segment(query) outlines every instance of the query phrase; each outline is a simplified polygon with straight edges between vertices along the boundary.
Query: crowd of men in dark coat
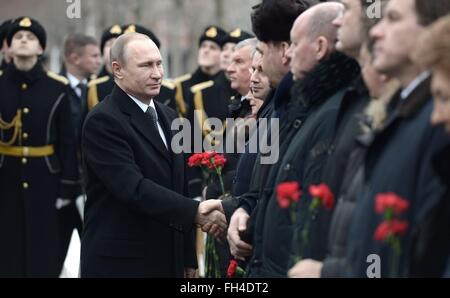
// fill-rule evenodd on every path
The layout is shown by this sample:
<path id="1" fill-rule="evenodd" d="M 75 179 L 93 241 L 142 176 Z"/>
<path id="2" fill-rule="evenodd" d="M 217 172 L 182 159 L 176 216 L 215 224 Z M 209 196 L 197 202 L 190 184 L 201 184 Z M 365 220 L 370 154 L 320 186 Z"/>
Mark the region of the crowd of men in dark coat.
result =
<path id="1" fill-rule="evenodd" d="M 4 243 L 0 248 L 0 277 L 59 277 L 74 228 L 82 237 L 81 277 L 227 277 L 230 261 L 236 260 L 245 277 L 258 278 L 287 277 L 303 278 L 352 277 L 450 277 L 450 199 L 449 195 L 450 59 L 450 0 L 353 0 L 331 1 L 301 0 L 264 0 L 251 11 L 252 34 L 237 28 L 227 32 L 217 26 L 207 26 L 199 39 L 197 70 L 172 80 L 164 79 L 159 40 L 151 30 L 137 24 L 113 25 L 104 31 L 99 45 L 94 38 L 80 34 L 69 34 L 64 43 L 64 67 L 59 75 L 46 71 L 40 59 L 46 47 L 46 30 L 31 17 L 20 17 L 3 23 L 0 32 L 3 58 L 0 73 L 0 234 Z M 175 153 L 171 141 L 177 133 L 171 125 L 179 117 L 189 124 L 190 136 L 200 132 L 202 143 L 222 149 L 227 162 L 221 171 L 223 182 L 215 175 L 206 176 L 200 167 L 187 167 L 190 154 L 204 150 L 191 143 L 187 152 Z M 278 157 L 273 163 L 264 162 L 272 152 L 262 151 L 260 131 L 264 130 Z M 242 151 L 226 146 L 229 134 L 245 139 Z M 217 133 L 209 121 L 214 117 L 224 125 Z M 381 15 L 373 18 L 369 12 L 378 4 Z M 250 149 L 255 142 L 260 150 L 256 153 Z M 248 128 L 250 122 L 256 123 L 254 130 Z"/>

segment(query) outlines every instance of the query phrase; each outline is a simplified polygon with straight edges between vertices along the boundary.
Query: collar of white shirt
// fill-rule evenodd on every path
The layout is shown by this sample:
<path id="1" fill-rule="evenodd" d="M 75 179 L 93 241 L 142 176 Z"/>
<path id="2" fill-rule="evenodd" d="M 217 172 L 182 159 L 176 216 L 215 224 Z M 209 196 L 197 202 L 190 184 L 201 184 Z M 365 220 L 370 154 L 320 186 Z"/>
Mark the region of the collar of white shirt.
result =
<path id="1" fill-rule="evenodd" d="M 424 71 L 411 82 L 407 87 L 403 89 L 400 95 L 402 100 L 406 99 L 409 95 L 410 96 L 413 91 L 424 81 L 430 77 L 431 73 L 431 71 Z"/>
<path id="2" fill-rule="evenodd" d="M 150 100 L 150 104 L 148 105 L 146 104 L 134 97 L 129 94 L 127 95 L 138 105 L 141 110 L 145 113 L 147 112 L 148 107 L 152 107 L 155 110 L 157 118 L 158 120 L 158 116 L 157 114 L 155 105 L 153 99 Z"/>
<path id="3" fill-rule="evenodd" d="M 67 77 L 69 81 L 71 88 L 73 89 L 77 88 L 80 83 L 86 84 L 87 86 L 87 79 L 85 79 L 81 81 L 77 78 L 71 74 L 69 73 L 67 73 Z"/>
<path id="4" fill-rule="evenodd" d="M 155 105 L 153 99 L 150 100 L 150 104 L 148 105 L 140 101 L 134 97 L 129 94 L 127 94 L 138 106 L 145 114 L 148 108 L 148 107 L 152 107 L 155 110 L 156 120 L 158 120 L 158 113 L 157 113 Z M 167 141 L 165 137 L 164 132 L 159 122 L 160 121 L 157 121 L 158 130 L 162 140 L 167 149 L 168 148 Z"/>

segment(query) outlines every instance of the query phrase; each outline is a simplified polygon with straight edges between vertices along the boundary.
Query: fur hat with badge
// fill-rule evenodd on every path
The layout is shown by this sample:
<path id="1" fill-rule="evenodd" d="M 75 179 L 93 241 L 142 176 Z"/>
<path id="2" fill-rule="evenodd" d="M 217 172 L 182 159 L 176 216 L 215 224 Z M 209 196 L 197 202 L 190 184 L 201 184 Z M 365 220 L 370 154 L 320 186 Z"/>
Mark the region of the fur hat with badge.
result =
<path id="1" fill-rule="evenodd" d="M 228 33 L 225 39 L 224 44 L 224 45 L 227 43 L 233 43 L 238 44 L 238 43 L 247 39 L 254 38 L 254 35 L 251 34 L 245 31 L 240 29 L 241 28 L 236 28 Z"/>
<path id="2" fill-rule="evenodd" d="M 8 32 L 6 38 L 8 46 L 11 46 L 11 44 L 14 34 L 21 30 L 25 30 L 34 33 L 38 40 L 43 50 L 45 50 L 46 44 L 46 32 L 44 28 L 40 23 L 33 19 L 29 17 L 19 17 L 10 24 Z"/>
<path id="3" fill-rule="evenodd" d="M 208 40 L 217 43 L 221 48 L 225 43 L 226 39 L 228 35 L 224 30 L 217 26 L 208 26 L 204 31 L 200 37 L 199 42 L 199 47 L 204 41 Z"/>
<path id="4" fill-rule="evenodd" d="M 100 47 L 101 53 L 103 54 L 104 47 L 105 45 L 110 39 L 119 37 L 123 32 L 122 27 L 119 25 L 114 25 L 108 28 L 102 33 Z"/>

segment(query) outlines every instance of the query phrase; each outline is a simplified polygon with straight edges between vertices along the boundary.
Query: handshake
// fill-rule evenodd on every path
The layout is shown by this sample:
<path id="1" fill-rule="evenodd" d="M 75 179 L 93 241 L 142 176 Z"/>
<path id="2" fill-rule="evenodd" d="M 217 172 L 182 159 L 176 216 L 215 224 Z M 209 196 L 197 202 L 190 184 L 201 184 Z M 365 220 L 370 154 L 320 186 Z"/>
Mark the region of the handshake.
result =
<path id="1" fill-rule="evenodd" d="M 207 233 L 213 236 L 218 239 L 225 239 L 227 228 L 228 227 L 224 211 L 222 207 L 221 200 L 206 200 L 208 201 L 201 202 L 198 208 L 195 220 L 195 222 L 200 228 L 201 226 L 202 231 Z"/>

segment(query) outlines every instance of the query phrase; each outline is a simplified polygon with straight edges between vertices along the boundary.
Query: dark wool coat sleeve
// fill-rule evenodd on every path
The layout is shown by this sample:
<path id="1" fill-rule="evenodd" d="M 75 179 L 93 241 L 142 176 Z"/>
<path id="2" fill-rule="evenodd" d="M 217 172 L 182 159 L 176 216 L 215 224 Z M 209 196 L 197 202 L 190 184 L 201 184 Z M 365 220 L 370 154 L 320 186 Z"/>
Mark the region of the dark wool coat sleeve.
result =
<path id="1" fill-rule="evenodd" d="M 78 166 L 76 154 L 76 145 L 74 131 L 70 118 L 70 103 L 66 93 L 62 98 L 58 108 L 56 121 L 58 138 L 56 142 L 56 149 L 60 158 L 61 166 L 61 175 L 59 193 L 60 198 L 69 199 L 75 199 L 81 192 L 78 169 Z"/>

